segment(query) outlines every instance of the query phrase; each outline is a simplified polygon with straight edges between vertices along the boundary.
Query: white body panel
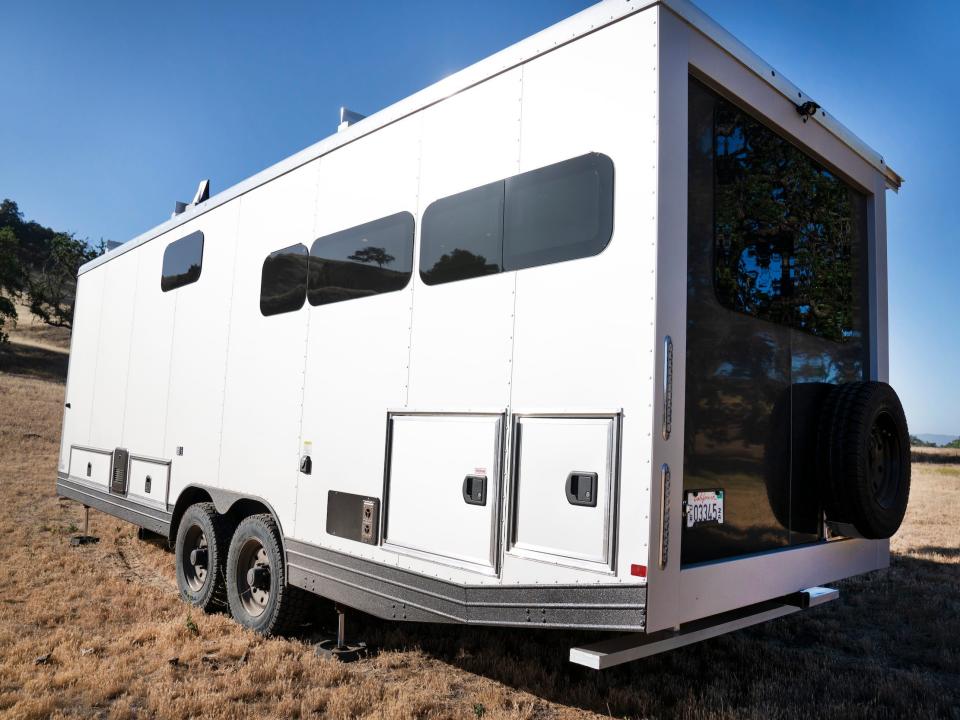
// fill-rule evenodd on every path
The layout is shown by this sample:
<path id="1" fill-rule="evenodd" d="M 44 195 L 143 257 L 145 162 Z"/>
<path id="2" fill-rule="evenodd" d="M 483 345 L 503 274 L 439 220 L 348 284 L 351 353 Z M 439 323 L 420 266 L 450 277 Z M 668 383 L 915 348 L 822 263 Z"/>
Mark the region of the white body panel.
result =
<path id="1" fill-rule="evenodd" d="M 231 498 L 256 499 L 274 513 L 296 556 L 289 567 L 328 582 L 349 563 L 315 569 L 302 547 L 369 564 L 365 572 L 402 573 L 408 590 L 419 582 L 506 592 L 527 587 L 642 591 L 643 606 L 618 626 L 654 631 L 886 565 L 887 541 L 840 540 L 684 569 L 679 548 L 683 482 L 687 272 L 687 83 L 690 72 L 717 87 L 869 195 L 871 378 L 886 378 L 886 281 L 883 189 L 900 178 L 827 114 L 802 123 L 791 96 L 806 97 L 681 0 L 653 4 L 610 0 L 348 128 L 81 268 L 59 470 L 66 481 L 107 493 L 114 448 L 130 451 L 127 502 L 155 510 L 150 522 L 171 523 L 187 488 L 228 504 Z M 426 208 L 438 199 L 590 153 L 603 153 L 614 165 L 612 238 L 593 256 L 434 285 L 420 277 L 421 228 Z M 404 211 L 415 217 L 413 272 L 404 289 L 264 317 L 259 304 L 263 260 L 272 252 Z M 371 541 L 327 532 L 330 492 L 381 502 L 382 533 Z M 164 293 L 160 288 L 161 265 L 167 245 L 197 230 L 204 233 L 203 269 L 197 281 Z M 598 473 L 596 507 L 571 505 L 562 485 L 571 470 Z M 663 435 L 665 337 L 673 346 L 672 435 Z M 486 504 L 465 503 L 461 484 L 468 473 L 487 476 Z M 436 616 L 457 620 L 456 611 L 443 605 Z"/>

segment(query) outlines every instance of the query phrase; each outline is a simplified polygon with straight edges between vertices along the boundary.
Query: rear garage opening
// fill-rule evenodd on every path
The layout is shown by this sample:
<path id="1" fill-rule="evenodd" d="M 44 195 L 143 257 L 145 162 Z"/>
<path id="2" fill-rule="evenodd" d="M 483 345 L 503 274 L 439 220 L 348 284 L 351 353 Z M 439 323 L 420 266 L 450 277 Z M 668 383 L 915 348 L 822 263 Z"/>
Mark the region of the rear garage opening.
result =
<path id="1" fill-rule="evenodd" d="M 691 76 L 689 86 L 688 294 L 682 564 L 699 563 L 817 541 L 823 537 L 821 502 L 814 459 L 820 405 L 832 385 L 867 379 L 868 364 L 866 277 L 867 197 L 733 102 Z"/>

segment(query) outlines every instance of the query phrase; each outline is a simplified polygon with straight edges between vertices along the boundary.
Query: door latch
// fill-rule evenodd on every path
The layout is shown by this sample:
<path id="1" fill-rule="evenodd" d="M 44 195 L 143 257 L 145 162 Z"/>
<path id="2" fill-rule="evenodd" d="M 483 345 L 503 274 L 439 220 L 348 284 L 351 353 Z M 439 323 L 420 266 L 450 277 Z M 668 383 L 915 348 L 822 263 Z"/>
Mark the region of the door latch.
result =
<path id="1" fill-rule="evenodd" d="M 567 476 L 565 489 L 568 502 L 573 505 L 592 507 L 597 507 L 597 488 L 598 474 L 594 472 L 574 471 Z"/>
<path id="2" fill-rule="evenodd" d="M 468 475 L 464 478 L 462 491 L 464 500 L 467 504 L 485 506 L 486 500 L 487 477 L 484 475 Z"/>

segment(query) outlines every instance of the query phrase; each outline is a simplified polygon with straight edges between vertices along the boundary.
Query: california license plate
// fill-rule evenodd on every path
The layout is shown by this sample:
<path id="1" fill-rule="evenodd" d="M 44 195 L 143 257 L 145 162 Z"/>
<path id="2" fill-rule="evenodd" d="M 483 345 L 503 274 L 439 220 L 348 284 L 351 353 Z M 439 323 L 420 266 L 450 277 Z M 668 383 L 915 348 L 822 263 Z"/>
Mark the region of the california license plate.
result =
<path id="1" fill-rule="evenodd" d="M 686 527 L 690 528 L 707 525 L 723 524 L 724 510 L 724 492 L 721 488 L 714 490 L 705 490 L 687 491 L 686 496 Z"/>

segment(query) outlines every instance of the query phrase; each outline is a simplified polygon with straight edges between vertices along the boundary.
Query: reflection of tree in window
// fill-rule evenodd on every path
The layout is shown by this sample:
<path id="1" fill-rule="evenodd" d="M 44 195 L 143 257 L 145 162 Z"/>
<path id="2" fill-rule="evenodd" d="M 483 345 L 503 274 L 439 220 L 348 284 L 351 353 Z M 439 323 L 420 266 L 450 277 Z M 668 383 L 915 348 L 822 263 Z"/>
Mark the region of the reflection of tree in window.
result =
<path id="1" fill-rule="evenodd" d="M 380 269 L 386 264 L 389 264 L 395 260 L 395 257 L 387 253 L 384 248 L 374 247 L 364 247 L 359 249 L 347 257 L 347 259 L 362 263 L 376 263 Z"/>
<path id="2" fill-rule="evenodd" d="M 810 160 L 801 151 L 729 103 L 718 100 L 714 120 L 714 142 L 716 177 L 715 236 L 715 284 L 718 298 L 727 307 L 771 321 L 793 326 L 836 342 L 858 334 L 855 325 L 857 305 L 853 285 L 854 248 L 853 193 L 842 181 Z"/>
<path id="3" fill-rule="evenodd" d="M 476 277 L 481 275 L 494 274 L 500 272 L 500 265 L 496 263 L 488 263 L 485 257 L 460 248 L 456 248 L 451 251 L 442 255 L 428 271 L 422 271 L 423 279 L 430 284 L 443 283 Z"/>
<path id="4" fill-rule="evenodd" d="M 407 285 L 412 268 L 414 217 L 406 211 L 318 238 L 311 248 L 308 300 L 315 306 L 362 298 L 399 290 Z"/>

